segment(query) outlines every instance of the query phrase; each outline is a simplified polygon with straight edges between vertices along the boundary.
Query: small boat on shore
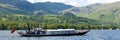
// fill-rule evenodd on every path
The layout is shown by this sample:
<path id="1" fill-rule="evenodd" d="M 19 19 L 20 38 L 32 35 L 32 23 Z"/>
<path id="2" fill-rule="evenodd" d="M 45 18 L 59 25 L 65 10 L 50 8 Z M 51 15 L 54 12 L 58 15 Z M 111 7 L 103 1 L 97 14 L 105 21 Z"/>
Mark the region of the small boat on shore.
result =
<path id="1" fill-rule="evenodd" d="M 18 34 L 20 34 L 22 36 L 29 37 L 33 37 L 46 36 L 64 36 L 77 35 L 83 35 L 90 31 L 91 30 L 81 30 L 69 29 L 57 29 L 55 30 L 39 30 L 35 32 L 30 31 L 32 32 L 29 33 L 25 32 L 18 32 Z"/>

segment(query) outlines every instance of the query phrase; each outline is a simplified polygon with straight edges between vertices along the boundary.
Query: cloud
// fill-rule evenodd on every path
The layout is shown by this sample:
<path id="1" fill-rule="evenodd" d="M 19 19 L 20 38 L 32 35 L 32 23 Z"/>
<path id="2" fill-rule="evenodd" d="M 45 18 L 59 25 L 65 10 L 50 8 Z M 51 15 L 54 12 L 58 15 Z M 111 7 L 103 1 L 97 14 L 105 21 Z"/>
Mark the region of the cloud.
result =
<path id="1" fill-rule="evenodd" d="M 71 5 L 76 6 L 84 6 L 95 3 L 109 3 L 113 2 L 120 1 L 120 0 L 27 0 L 33 3 L 36 2 L 49 2 L 47 1 L 52 2 L 59 2 Z"/>
<path id="2" fill-rule="evenodd" d="M 120 1 L 120 0 L 100 0 L 99 3 L 109 3 L 113 2 Z"/>

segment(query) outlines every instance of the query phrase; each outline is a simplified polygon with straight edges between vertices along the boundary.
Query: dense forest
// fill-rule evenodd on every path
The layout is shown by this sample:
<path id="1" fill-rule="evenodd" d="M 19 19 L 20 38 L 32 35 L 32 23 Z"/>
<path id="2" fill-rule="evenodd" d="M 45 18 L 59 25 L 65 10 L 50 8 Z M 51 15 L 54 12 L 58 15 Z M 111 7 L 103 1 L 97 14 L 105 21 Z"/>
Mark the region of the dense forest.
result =
<path id="1" fill-rule="evenodd" d="M 99 22 L 99 21 L 88 19 L 83 17 L 79 17 L 72 15 L 67 15 L 69 16 L 63 15 L 53 15 L 39 16 L 31 15 L 33 16 L 27 15 L 9 15 L 3 14 L 1 15 L 0 16 L 0 29 L 3 30 L 9 30 L 14 28 L 18 30 L 22 30 L 27 28 L 28 24 L 27 26 L 28 22 L 30 25 L 29 25 L 31 28 L 36 27 L 40 27 L 44 29 L 65 29 L 69 28 L 80 29 L 89 29 L 87 28 L 92 29 L 101 29 L 102 28 L 107 29 L 111 28 L 115 29 L 119 26 L 111 25 L 113 24 L 109 25 L 105 25 L 107 26 L 101 24 L 104 24 Z"/>

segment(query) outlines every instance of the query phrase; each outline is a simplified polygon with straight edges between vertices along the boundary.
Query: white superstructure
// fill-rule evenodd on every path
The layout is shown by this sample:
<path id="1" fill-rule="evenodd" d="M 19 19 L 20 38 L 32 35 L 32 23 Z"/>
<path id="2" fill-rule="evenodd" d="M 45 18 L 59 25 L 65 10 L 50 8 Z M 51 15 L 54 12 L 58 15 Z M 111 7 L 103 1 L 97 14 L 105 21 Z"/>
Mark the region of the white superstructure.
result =
<path id="1" fill-rule="evenodd" d="M 46 30 L 46 34 L 66 34 L 75 33 L 75 29 L 59 29 L 55 30 Z"/>

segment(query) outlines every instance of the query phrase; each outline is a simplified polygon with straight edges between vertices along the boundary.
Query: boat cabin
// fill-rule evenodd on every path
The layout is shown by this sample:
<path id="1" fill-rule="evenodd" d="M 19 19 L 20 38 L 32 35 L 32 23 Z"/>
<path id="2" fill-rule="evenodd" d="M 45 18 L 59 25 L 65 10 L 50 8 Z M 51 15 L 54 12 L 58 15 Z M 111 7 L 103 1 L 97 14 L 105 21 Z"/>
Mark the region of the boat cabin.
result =
<path id="1" fill-rule="evenodd" d="M 59 29 L 55 30 L 46 30 L 46 34 L 70 34 L 75 33 L 75 29 Z"/>

